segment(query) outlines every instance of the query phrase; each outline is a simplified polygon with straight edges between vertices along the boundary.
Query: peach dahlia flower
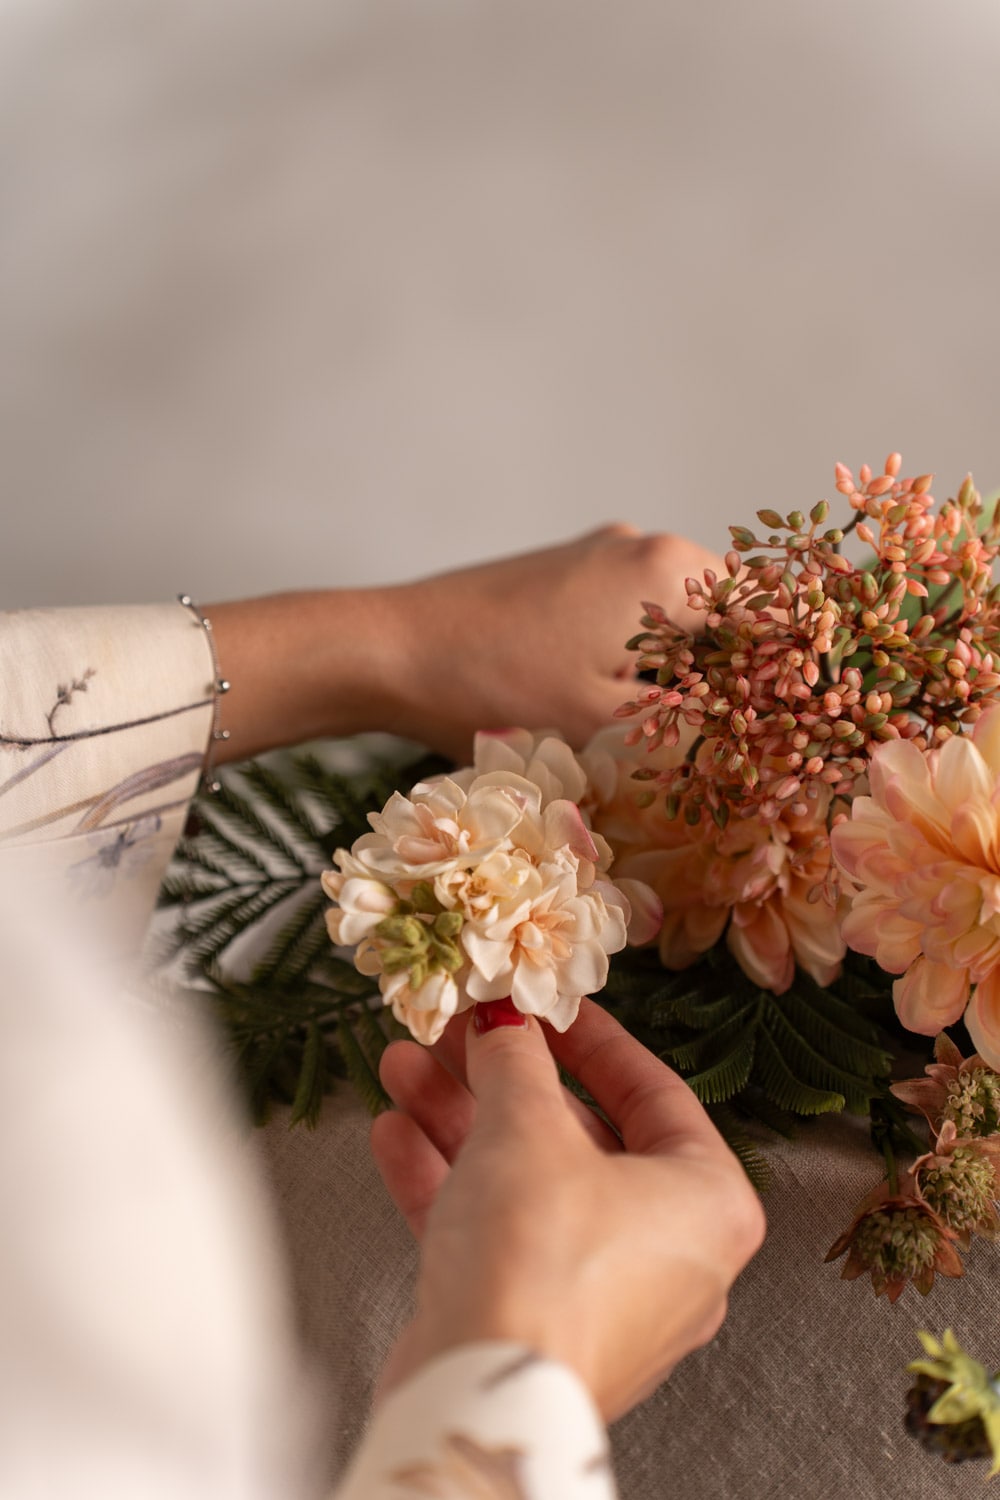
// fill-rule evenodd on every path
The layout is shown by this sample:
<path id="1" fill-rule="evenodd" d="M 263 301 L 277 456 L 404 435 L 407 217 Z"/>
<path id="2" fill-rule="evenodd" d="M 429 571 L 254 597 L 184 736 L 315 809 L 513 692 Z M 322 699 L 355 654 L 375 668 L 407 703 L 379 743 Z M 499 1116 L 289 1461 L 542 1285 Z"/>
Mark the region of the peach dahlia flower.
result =
<path id="1" fill-rule="evenodd" d="M 661 794 L 646 808 L 636 804 L 640 785 L 632 776 L 637 766 L 659 769 L 684 758 L 685 746 L 658 749 L 648 756 L 629 748 L 620 729 L 599 735 L 584 754 L 601 801 L 591 814 L 595 829 L 606 836 L 616 850 L 615 881 L 623 886 L 629 878 L 651 887 L 664 906 L 658 948 L 665 967 L 679 971 L 694 963 L 722 937 L 745 973 L 760 986 L 780 995 L 792 985 L 797 964 L 823 987 L 839 976 L 845 948 L 838 923 L 838 906 L 828 887 L 831 861 L 827 822 L 832 793 L 829 787 L 816 787 L 805 802 L 784 809 L 776 819 L 732 818 L 722 830 L 706 815 L 691 826 L 682 813 L 669 818 Z M 610 776 L 607 759 L 615 761 L 616 775 Z"/>
<path id="2" fill-rule="evenodd" d="M 835 860 L 854 887 L 843 930 L 848 946 L 874 957 L 883 969 L 901 976 L 893 986 L 895 1007 L 905 1027 L 930 1036 L 963 1017 L 981 1057 L 994 1068 L 1000 1065 L 1000 709 L 983 714 L 971 736 L 953 737 L 929 753 L 904 740 L 885 743 L 872 755 L 869 796 L 854 799 L 850 818 L 832 831 Z"/>

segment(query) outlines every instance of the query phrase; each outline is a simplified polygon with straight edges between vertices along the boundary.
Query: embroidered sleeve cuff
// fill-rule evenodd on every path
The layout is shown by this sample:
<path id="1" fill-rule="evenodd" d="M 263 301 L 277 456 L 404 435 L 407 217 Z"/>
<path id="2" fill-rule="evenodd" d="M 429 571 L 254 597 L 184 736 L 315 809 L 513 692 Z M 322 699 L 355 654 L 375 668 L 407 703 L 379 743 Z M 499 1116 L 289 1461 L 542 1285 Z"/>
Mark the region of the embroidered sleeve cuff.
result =
<path id="1" fill-rule="evenodd" d="M 336 1500 L 404 1500 L 408 1497 L 440 1496 L 442 1500 L 473 1500 L 612 1500 L 616 1496 L 604 1426 L 585 1387 L 571 1371 L 515 1344 L 483 1343 L 463 1347 L 432 1362 L 391 1395 L 377 1413 Z"/>

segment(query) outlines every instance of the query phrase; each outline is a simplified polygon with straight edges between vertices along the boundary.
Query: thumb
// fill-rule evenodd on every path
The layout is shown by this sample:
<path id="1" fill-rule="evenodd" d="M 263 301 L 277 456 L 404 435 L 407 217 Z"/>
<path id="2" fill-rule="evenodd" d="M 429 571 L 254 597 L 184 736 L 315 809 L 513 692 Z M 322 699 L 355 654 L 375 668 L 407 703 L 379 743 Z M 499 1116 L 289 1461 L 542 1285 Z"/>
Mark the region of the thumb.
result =
<path id="1" fill-rule="evenodd" d="M 518 1011 L 510 997 L 477 1004 L 466 1032 L 466 1068 L 468 1085 L 478 1103 L 477 1116 L 503 1123 L 524 1122 L 531 1112 L 532 1104 L 550 1100 L 564 1106 L 557 1067 L 549 1049 L 539 1021 Z"/>

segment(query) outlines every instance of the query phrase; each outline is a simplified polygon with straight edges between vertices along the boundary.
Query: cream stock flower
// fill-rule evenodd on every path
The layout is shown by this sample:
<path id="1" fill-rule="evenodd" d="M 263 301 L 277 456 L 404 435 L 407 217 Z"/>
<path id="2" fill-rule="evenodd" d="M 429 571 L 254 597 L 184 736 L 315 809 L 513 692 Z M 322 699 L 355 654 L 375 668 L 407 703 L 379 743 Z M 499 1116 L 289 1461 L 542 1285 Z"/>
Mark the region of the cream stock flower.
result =
<path id="1" fill-rule="evenodd" d="M 567 745 L 554 737 L 515 732 L 477 737 L 477 766 L 414 787 L 408 798 L 396 792 L 380 814 L 371 815 L 372 831 L 335 855 L 336 870 L 325 872 L 322 885 L 337 905 L 327 913 L 328 930 L 335 943 L 357 946 L 354 962 L 361 972 L 377 977 L 384 1001 L 421 1042 L 435 1042 L 451 1016 L 479 1001 L 510 995 L 518 1007 L 563 1030 L 575 1019 L 582 995 L 602 989 L 608 975 L 608 955 L 624 946 L 632 909 L 628 898 L 606 877 L 613 855 L 605 840 L 592 832 L 575 799 L 587 792 L 587 776 Z M 633 883 L 637 897 L 634 924 L 642 939 L 654 935 L 661 909 L 651 892 Z"/>
<path id="2" fill-rule="evenodd" d="M 930 1036 L 963 1016 L 980 1055 L 993 1067 L 1000 1065 L 1000 711 L 992 709 L 978 721 L 971 736 L 954 736 L 937 749 L 926 753 L 908 741 L 887 742 L 872 757 L 869 796 L 854 799 L 851 818 L 832 831 L 835 858 L 854 886 L 852 905 L 842 927 L 849 946 L 873 957 L 887 971 L 901 975 L 892 988 L 896 1009 L 905 1027 Z"/>
<path id="3" fill-rule="evenodd" d="M 609 883 L 597 882 L 581 893 L 573 864 L 560 860 L 527 867 L 523 882 L 513 899 L 499 903 L 482 922 L 468 924 L 463 930 L 463 944 L 473 966 L 466 982 L 468 994 L 477 1002 L 511 996 L 519 1011 L 544 1017 L 556 1030 L 565 1031 L 576 1017 L 582 995 L 602 989 L 608 974 L 608 955 L 625 946 L 627 904 Z"/>

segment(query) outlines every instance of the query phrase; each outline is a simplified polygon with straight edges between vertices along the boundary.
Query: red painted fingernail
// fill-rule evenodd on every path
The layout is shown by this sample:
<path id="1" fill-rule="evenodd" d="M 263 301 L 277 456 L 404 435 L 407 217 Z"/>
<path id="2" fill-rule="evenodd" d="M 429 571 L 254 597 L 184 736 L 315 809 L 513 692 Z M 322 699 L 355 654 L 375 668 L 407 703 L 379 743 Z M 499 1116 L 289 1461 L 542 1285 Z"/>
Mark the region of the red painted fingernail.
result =
<path id="1" fill-rule="evenodd" d="M 476 1032 L 481 1035 L 499 1027 L 508 1026 L 527 1026 L 527 1017 L 517 1009 L 510 996 L 493 1001 L 477 1003 L 474 1010 L 473 1022 Z"/>

